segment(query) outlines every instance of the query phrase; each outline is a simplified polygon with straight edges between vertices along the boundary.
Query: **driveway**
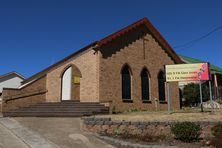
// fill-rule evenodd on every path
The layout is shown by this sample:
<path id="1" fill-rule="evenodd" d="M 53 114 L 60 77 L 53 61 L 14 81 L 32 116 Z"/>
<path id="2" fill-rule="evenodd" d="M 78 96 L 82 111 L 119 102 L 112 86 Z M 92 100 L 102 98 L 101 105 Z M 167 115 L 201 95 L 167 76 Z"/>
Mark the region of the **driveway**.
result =
<path id="1" fill-rule="evenodd" d="M 19 148 L 17 147 L 22 148 L 28 148 L 28 146 L 24 143 L 15 135 L 9 130 L 1 124 L 0 125 L 0 148 Z"/>
<path id="2" fill-rule="evenodd" d="M 6 144 L 14 143 L 14 146 L 20 147 L 22 148 L 31 147 L 35 148 L 39 147 L 52 148 L 56 147 L 65 148 L 109 148 L 114 147 L 96 138 L 90 133 L 80 130 L 81 122 L 81 118 L 36 118 L 0 118 L 0 147 L 7 147 L 14 148 L 12 146 Z M 8 142 L 7 139 L 11 139 Z"/>
<path id="3" fill-rule="evenodd" d="M 100 140 L 96 138 L 91 134 L 87 132 L 85 132 L 80 129 L 81 123 L 81 119 L 79 118 L 13 118 L 17 121 L 22 125 L 28 128 L 29 129 L 34 131 L 38 133 L 43 137 L 49 140 L 55 144 L 59 147 L 64 148 L 111 148 L 112 146 L 107 144 Z"/>

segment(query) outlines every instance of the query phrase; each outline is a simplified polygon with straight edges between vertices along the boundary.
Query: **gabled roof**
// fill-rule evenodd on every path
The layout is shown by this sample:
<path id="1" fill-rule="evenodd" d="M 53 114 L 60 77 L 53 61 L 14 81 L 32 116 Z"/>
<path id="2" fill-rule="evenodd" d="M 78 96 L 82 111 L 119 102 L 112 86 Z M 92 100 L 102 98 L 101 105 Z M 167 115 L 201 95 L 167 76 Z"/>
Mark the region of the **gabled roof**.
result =
<path id="1" fill-rule="evenodd" d="M 179 57 L 174 51 L 171 47 L 158 31 L 155 28 L 150 22 L 147 18 L 144 18 L 140 20 L 118 31 L 98 41 L 92 43 L 81 49 L 69 56 L 54 64 L 38 73 L 25 80 L 22 82 L 23 84 L 39 77 L 40 77 L 45 74 L 54 67 L 75 56 L 88 49 L 89 48 L 97 45 L 97 49 L 102 46 L 116 38 L 122 35 L 123 35 L 129 31 L 141 25 L 146 25 L 149 30 L 154 37 L 165 50 L 171 57 L 175 62 L 176 63 L 183 63 Z"/>
<path id="2" fill-rule="evenodd" d="M 122 29 L 104 38 L 99 41 L 98 40 L 98 45 L 101 46 L 111 41 L 119 36 L 120 36 L 133 29 L 141 25 L 146 25 L 148 29 L 156 40 L 160 43 L 160 44 L 165 50 L 172 58 L 175 62 L 179 64 L 179 63 L 183 63 L 179 57 L 174 51 L 172 48 L 163 37 L 151 23 L 146 17 L 142 19 Z"/>
<path id="3" fill-rule="evenodd" d="M 200 63 L 207 62 L 202 60 L 201 60 L 189 57 L 181 55 L 180 56 L 181 60 L 182 60 L 186 63 Z M 210 69 L 211 73 L 217 73 L 222 74 L 222 68 L 219 67 L 212 64 L 210 64 Z"/>
<path id="4" fill-rule="evenodd" d="M 71 58 L 74 57 L 79 54 L 91 47 L 95 46 L 97 44 L 97 40 L 96 42 L 94 42 L 86 46 L 72 54 L 59 61 L 52 65 L 46 68 L 30 77 L 26 79 L 22 82 L 22 84 L 26 83 L 34 79 L 36 79 L 44 75 L 50 70 L 54 67 L 55 67 Z"/>
<path id="5" fill-rule="evenodd" d="M 0 79 L 2 79 L 12 75 L 14 75 L 22 79 L 23 80 L 25 80 L 25 77 L 22 75 L 18 73 L 13 71 L 14 72 L 5 73 L 7 74 L 0 75 Z"/>

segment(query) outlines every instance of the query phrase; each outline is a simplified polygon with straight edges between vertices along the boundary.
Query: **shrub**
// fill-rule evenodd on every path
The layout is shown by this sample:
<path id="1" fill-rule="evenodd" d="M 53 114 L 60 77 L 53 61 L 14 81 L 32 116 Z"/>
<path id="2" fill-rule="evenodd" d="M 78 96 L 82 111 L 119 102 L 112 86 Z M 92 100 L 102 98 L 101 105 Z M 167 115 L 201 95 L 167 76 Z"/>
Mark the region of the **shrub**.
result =
<path id="1" fill-rule="evenodd" d="M 216 137 L 222 137 L 222 123 L 220 123 L 211 128 L 212 134 Z"/>
<path id="2" fill-rule="evenodd" d="M 213 137 L 210 144 L 215 147 L 218 148 L 220 148 L 222 144 L 222 139 L 221 141 L 222 137 L 222 136 L 216 136 L 218 137 Z"/>
<path id="3" fill-rule="evenodd" d="M 113 135 L 116 137 L 120 135 L 120 132 L 119 128 L 115 128 L 114 130 L 113 128 Z"/>
<path id="4" fill-rule="evenodd" d="M 196 106 L 200 101 L 200 99 L 199 84 L 191 83 L 189 84 L 187 84 L 184 88 L 182 94 L 182 96 L 185 100 L 184 105 L 187 106 Z M 208 100 L 209 100 L 209 93 L 207 83 L 204 83 L 202 86 L 203 100 L 204 102 Z"/>
<path id="5" fill-rule="evenodd" d="M 200 125 L 190 122 L 181 122 L 183 123 L 178 123 L 174 124 L 171 128 L 171 132 L 175 135 L 175 138 L 185 142 L 190 142 L 199 140 L 199 138 L 201 133 L 201 129 Z"/>
<path id="6" fill-rule="evenodd" d="M 123 134 L 123 138 L 129 138 L 130 136 L 130 135 L 128 127 L 125 127 Z"/>

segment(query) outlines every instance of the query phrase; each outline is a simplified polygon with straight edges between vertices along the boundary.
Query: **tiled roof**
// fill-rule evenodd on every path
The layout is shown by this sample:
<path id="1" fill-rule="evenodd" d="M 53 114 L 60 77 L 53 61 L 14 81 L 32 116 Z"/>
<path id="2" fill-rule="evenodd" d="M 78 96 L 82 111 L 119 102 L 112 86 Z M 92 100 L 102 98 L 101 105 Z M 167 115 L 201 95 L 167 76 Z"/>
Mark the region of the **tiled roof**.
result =
<path id="1" fill-rule="evenodd" d="M 24 76 L 18 73 L 13 71 L 14 72 L 5 73 L 7 74 L 0 75 L 0 79 L 7 77 L 11 75 L 15 75 L 20 78 L 24 80 L 26 78 Z"/>
<path id="2" fill-rule="evenodd" d="M 180 58 L 186 63 L 200 63 L 207 62 L 202 60 L 201 60 L 189 57 L 181 55 L 180 54 Z M 218 73 L 222 74 L 222 68 L 219 67 L 212 64 L 210 64 L 210 69 L 211 73 Z"/>
<path id="3" fill-rule="evenodd" d="M 164 38 L 161 35 L 150 22 L 147 18 L 144 18 L 140 20 L 118 31 L 98 41 L 94 42 L 83 48 L 79 50 L 71 55 L 56 63 L 45 69 L 34 75 L 22 82 L 23 84 L 37 78 L 38 77 L 40 77 L 48 72 L 49 70 L 58 65 L 82 52 L 86 50 L 90 47 L 97 45 L 98 47 L 102 46 L 111 41 L 117 37 L 122 35 L 131 30 L 141 25 L 146 25 L 149 30 L 154 37 L 165 50 L 172 58 L 176 63 L 183 63 L 179 57 L 174 51 Z"/>

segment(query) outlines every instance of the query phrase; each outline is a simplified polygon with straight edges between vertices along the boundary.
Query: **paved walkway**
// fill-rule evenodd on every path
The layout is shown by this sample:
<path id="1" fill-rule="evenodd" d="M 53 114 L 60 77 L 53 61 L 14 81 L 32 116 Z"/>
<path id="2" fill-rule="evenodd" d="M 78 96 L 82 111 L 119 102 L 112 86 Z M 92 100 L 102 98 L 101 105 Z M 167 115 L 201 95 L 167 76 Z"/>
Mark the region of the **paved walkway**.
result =
<path id="1" fill-rule="evenodd" d="M 0 125 L 0 148 L 19 148 L 17 147 L 22 148 L 28 148 L 28 146 L 16 136 L 9 130 L 1 124 Z"/>
<path id="2" fill-rule="evenodd" d="M 0 148 L 111 148 L 114 146 L 109 145 L 98 139 L 89 133 L 87 132 L 81 131 L 80 127 L 81 125 L 81 120 L 78 118 L 0 118 Z"/>
<path id="3" fill-rule="evenodd" d="M 81 125 L 81 119 L 77 118 L 13 118 L 17 121 L 22 125 L 38 133 L 44 138 L 49 140 L 55 144 L 59 147 L 64 148 L 112 148 L 112 146 L 100 140 L 89 133 L 87 132 L 81 131 L 80 127 Z"/>
<path id="4" fill-rule="evenodd" d="M 18 123 L 17 121 L 11 118 L 0 118 L 0 124 L 1 130 L 0 128 L 1 134 L 1 138 L 0 136 L 2 147 L 7 148 L 15 147 L 17 148 L 19 147 L 24 148 L 28 147 L 35 148 L 40 148 L 38 147 L 45 148 L 57 148 L 58 146 L 46 139 L 37 133 L 32 131 Z"/>

